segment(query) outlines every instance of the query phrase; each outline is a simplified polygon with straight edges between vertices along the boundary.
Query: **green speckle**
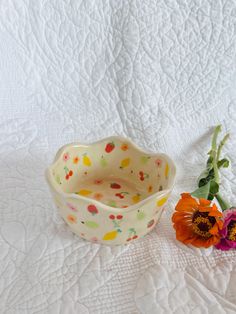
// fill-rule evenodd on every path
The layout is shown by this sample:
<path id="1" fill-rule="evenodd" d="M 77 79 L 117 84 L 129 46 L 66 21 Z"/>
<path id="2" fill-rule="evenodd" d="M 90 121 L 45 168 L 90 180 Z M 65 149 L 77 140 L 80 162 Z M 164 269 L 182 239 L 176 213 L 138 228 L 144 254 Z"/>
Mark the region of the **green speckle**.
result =
<path id="1" fill-rule="evenodd" d="M 116 202 L 112 200 L 108 202 L 108 206 L 115 207 L 116 207 Z"/>
<path id="2" fill-rule="evenodd" d="M 60 176 L 58 175 L 56 175 L 56 182 L 59 184 L 61 184 Z"/>
<path id="3" fill-rule="evenodd" d="M 101 156 L 100 163 L 102 167 L 106 167 L 107 165 L 107 160 L 103 157 L 105 156 Z"/>
<path id="4" fill-rule="evenodd" d="M 84 222 L 85 226 L 87 226 L 89 228 L 95 229 L 99 227 L 99 226 L 96 222 L 92 221 L 86 221 Z"/>
<path id="5" fill-rule="evenodd" d="M 151 157 L 149 156 L 142 156 L 140 159 L 141 163 L 146 164 L 149 160 Z"/>
<path id="6" fill-rule="evenodd" d="M 138 221 L 139 220 L 143 220 L 145 217 L 145 213 L 142 211 L 138 211 L 137 216 Z"/>

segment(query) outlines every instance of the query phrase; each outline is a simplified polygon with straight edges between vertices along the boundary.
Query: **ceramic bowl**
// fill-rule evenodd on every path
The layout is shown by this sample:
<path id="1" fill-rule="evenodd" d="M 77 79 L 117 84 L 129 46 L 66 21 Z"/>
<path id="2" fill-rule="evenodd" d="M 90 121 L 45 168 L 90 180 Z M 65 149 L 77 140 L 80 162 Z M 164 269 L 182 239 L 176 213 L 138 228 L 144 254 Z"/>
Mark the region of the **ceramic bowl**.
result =
<path id="1" fill-rule="evenodd" d="M 110 245 L 118 245 L 128 243 L 145 235 L 153 229 L 160 217 L 167 200 L 173 187 L 176 170 L 173 162 L 167 155 L 160 153 L 155 154 L 146 152 L 139 148 L 129 139 L 113 136 L 91 144 L 84 144 L 74 143 L 66 145 L 59 150 L 52 165 L 46 171 L 46 177 L 56 205 L 59 209 L 60 214 L 74 233 L 87 240 Z"/>

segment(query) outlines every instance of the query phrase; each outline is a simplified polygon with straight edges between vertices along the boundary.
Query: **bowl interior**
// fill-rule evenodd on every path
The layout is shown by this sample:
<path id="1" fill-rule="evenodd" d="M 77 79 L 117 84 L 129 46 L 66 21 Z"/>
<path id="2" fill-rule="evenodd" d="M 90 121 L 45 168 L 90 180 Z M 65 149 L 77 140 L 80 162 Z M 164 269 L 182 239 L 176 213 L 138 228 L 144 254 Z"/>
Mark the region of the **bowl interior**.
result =
<path id="1" fill-rule="evenodd" d="M 65 193 L 75 193 L 96 200 L 113 207 L 125 208 L 138 202 L 157 192 L 169 188 L 174 175 L 174 167 L 165 154 L 147 154 L 135 147 L 133 144 L 126 140 L 114 137 L 89 145 L 68 145 L 61 151 L 57 159 L 50 169 L 55 184 Z"/>

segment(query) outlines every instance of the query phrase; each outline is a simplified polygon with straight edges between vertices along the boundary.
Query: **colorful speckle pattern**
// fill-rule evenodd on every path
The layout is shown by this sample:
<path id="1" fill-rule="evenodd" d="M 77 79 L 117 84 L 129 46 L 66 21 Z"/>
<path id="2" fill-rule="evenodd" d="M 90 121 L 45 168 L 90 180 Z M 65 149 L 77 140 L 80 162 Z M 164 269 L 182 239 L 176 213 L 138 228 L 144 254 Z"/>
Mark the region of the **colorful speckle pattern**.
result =
<path id="1" fill-rule="evenodd" d="M 171 167 L 168 162 L 164 159 L 149 155 L 133 153 L 135 150 L 130 143 L 112 140 L 103 144 L 103 147 L 96 150 L 91 151 L 86 146 L 80 150 L 75 148 L 64 153 L 61 158 L 61 162 L 53 170 L 53 175 L 56 183 L 65 191 L 83 197 L 78 199 L 71 196 L 70 200 L 59 199 L 57 203 L 65 220 L 71 227 L 74 231 L 84 238 L 96 243 L 101 242 L 111 244 L 128 243 L 140 238 L 154 227 L 168 199 L 169 195 L 163 193 L 161 197 L 149 198 L 160 191 L 164 191 L 171 175 Z M 133 206 L 129 211 L 125 209 Z M 109 207 L 103 208 L 104 204 Z"/>

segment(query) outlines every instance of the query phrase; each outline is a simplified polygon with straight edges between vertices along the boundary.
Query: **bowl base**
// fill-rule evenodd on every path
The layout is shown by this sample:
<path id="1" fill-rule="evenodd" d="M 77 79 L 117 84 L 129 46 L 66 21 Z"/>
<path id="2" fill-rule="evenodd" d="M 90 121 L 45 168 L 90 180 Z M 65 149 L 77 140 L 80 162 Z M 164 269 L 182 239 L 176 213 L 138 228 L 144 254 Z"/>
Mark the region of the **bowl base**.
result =
<path id="1" fill-rule="evenodd" d="M 142 200 L 148 196 L 152 193 L 152 189 L 151 185 L 148 189 L 148 191 L 137 189 L 137 186 L 133 183 L 123 179 L 112 177 L 107 178 L 83 181 L 83 185 L 79 186 L 75 193 L 81 195 L 85 196 L 92 199 L 95 199 L 109 206 L 114 207 L 125 208 L 129 206 L 137 203 Z"/>

